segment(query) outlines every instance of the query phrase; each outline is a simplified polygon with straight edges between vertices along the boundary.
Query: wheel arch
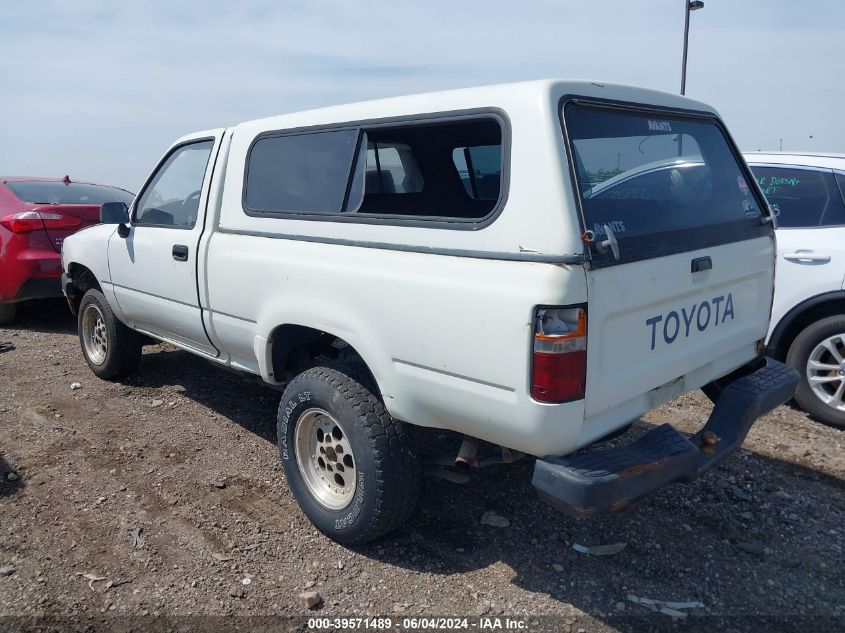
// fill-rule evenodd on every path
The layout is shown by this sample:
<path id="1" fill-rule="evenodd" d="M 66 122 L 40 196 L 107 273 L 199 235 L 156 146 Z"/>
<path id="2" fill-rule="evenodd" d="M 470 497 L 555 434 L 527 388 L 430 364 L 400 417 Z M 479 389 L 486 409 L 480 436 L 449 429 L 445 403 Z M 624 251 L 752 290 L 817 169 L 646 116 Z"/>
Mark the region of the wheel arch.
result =
<path id="1" fill-rule="evenodd" d="M 779 360 L 784 361 L 791 345 L 802 330 L 818 320 L 839 314 L 845 314 L 845 290 L 841 290 L 820 294 L 805 300 L 792 308 L 778 323 L 774 329 L 767 345 L 767 354 Z"/>
<path id="2" fill-rule="evenodd" d="M 373 365 L 362 351 L 361 341 L 355 341 L 346 333 L 335 332 L 323 327 L 316 327 L 290 322 L 277 325 L 269 333 L 263 351 L 263 362 L 259 363 L 267 368 L 268 377 L 276 384 L 284 382 L 313 365 L 314 361 L 321 356 L 333 359 L 347 360 L 351 362 L 359 362 L 367 372 L 380 393 L 380 383 Z"/>
<path id="3" fill-rule="evenodd" d="M 74 314 L 78 312 L 79 305 L 85 293 L 92 288 L 102 292 L 102 288 L 96 276 L 92 270 L 84 265 L 76 262 L 72 262 L 67 265 L 67 276 L 69 281 L 65 286 L 65 292 L 69 303 Z"/>

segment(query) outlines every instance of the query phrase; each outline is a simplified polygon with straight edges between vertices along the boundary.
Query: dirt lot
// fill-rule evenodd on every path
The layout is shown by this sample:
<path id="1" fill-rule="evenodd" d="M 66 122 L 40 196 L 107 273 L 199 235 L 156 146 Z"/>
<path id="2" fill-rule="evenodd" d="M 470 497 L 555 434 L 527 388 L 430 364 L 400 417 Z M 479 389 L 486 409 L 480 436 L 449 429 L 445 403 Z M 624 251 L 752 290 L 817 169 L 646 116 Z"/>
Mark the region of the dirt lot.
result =
<path id="1" fill-rule="evenodd" d="M 339 546 L 313 530 L 287 491 L 275 444 L 275 411 L 279 393 L 185 353 L 160 346 L 146 348 L 139 374 L 122 384 L 99 381 L 90 373 L 79 351 L 74 321 L 60 301 L 27 308 L 14 328 L 0 329 L 0 342 L 11 341 L 16 347 L 0 356 L 0 569 L 0 629 L 47 627 L 47 621 L 7 616 L 53 616 L 63 626 L 112 626 L 124 621 L 143 628 L 160 616 L 248 616 L 309 615 L 296 598 L 304 590 L 318 590 L 324 602 L 313 614 L 329 617 L 358 614 L 460 616 L 521 618 L 528 630 L 546 625 L 565 631 L 639 630 L 673 620 L 653 612 L 629 597 L 698 602 L 684 623 L 722 630 L 768 629 L 841 630 L 845 623 L 845 434 L 809 420 L 803 413 L 784 406 L 756 424 L 742 450 L 704 478 L 688 486 L 672 486 L 618 515 L 582 522 L 566 518 L 539 501 L 530 486 L 531 461 L 483 469 L 465 486 L 428 478 L 417 510 L 406 529 L 357 551 Z M 693 432 L 710 411 L 703 396 L 692 393 L 652 413 L 638 427 L 672 420 L 686 432 Z M 609 557 L 579 553 L 571 545 L 602 545 L 625 542 L 625 549 Z M 505 519 L 506 527 L 483 524 L 480 517 L 490 510 Z M 240 620 L 220 618 L 213 627 Z"/>

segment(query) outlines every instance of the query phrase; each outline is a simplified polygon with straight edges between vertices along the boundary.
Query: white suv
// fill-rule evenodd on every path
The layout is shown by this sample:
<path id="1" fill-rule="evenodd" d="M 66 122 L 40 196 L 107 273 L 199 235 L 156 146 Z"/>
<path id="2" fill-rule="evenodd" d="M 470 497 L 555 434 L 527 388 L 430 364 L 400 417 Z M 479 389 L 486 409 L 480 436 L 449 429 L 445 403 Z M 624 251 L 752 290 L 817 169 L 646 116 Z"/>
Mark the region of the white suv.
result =
<path id="1" fill-rule="evenodd" d="M 804 410 L 822 421 L 845 428 L 845 201 L 845 155 L 774 153 L 746 153 L 745 157 L 777 217 L 777 248 L 776 285 L 769 338 L 769 352 L 773 357 L 785 360 L 802 374 L 795 399 Z"/>

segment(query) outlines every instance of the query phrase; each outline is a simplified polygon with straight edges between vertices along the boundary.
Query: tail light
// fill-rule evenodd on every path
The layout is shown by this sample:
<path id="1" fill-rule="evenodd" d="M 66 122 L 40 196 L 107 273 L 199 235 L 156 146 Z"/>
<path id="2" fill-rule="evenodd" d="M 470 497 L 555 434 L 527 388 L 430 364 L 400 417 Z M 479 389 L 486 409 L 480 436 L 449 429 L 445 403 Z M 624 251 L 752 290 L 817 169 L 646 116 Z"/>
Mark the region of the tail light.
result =
<path id="1" fill-rule="evenodd" d="M 73 216 L 49 212 L 27 211 L 10 214 L 0 219 L 0 224 L 15 233 L 22 233 L 46 229 L 68 229 L 77 227 L 83 222 L 80 218 Z"/>
<path id="2" fill-rule="evenodd" d="M 537 312 L 535 322 L 531 397 L 542 402 L 557 403 L 584 398 L 586 377 L 587 340 L 586 315 L 585 308 L 540 308 Z"/>

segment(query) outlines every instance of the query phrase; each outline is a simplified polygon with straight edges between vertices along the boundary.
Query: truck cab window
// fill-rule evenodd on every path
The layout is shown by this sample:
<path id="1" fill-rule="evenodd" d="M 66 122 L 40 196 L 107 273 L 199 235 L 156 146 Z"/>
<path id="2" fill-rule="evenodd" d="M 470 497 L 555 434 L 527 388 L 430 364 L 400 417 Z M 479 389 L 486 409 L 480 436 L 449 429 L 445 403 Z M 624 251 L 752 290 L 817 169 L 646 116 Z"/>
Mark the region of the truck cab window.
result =
<path id="1" fill-rule="evenodd" d="M 417 193 L 423 191 L 423 178 L 412 149 L 407 144 L 386 142 L 370 141 L 368 145 L 366 163 L 365 186 L 368 193 L 387 193 L 394 194 Z"/>
<path id="2" fill-rule="evenodd" d="M 467 195 L 476 200 L 497 200 L 499 196 L 501 175 L 501 145 L 482 145 L 470 147 L 457 147 L 452 151 L 453 162 L 463 182 Z"/>
<path id="3" fill-rule="evenodd" d="M 209 157 L 214 143 L 211 139 L 181 146 L 175 149 L 161 166 L 139 199 L 136 209 L 134 225 L 170 226 L 184 228 L 192 228 L 196 223 L 204 177 Z"/>

